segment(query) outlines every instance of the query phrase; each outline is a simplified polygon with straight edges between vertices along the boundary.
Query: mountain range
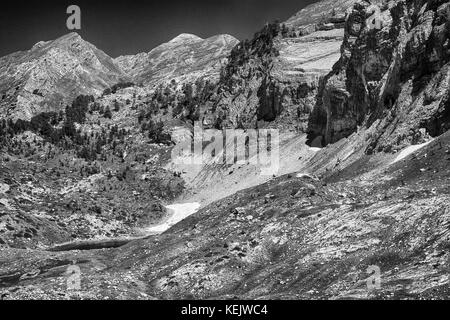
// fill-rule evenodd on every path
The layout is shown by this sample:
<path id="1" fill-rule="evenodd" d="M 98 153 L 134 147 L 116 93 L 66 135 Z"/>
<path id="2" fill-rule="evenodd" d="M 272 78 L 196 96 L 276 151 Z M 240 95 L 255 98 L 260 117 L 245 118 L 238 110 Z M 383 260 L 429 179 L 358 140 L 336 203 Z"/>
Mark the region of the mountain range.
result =
<path id="1" fill-rule="evenodd" d="M 0 59 L 0 298 L 8 299 L 449 299 L 448 269 L 450 236 L 450 3 L 443 0 L 321 0 L 301 10 L 285 22 L 267 23 L 251 39 L 240 41 L 227 34 L 204 39 L 185 33 L 149 52 L 112 58 L 73 32 L 56 40 L 38 43 L 28 51 L 14 53 Z M 247 159 L 225 164 L 214 161 L 223 154 L 214 151 L 215 159 L 193 166 L 182 161 L 187 154 L 176 153 L 176 144 L 191 139 L 199 126 L 217 134 L 234 128 L 246 142 Z M 279 172 L 262 176 L 263 167 L 252 162 L 252 150 L 262 142 L 245 138 L 250 129 L 277 129 L 279 134 Z M 82 290 L 75 292 L 66 289 L 66 269 L 75 263 L 83 273 Z M 381 287 L 371 288 L 366 281 L 374 267 L 380 271 Z"/>
<path id="2" fill-rule="evenodd" d="M 2 58 L 0 62 L 0 91 L 2 96 L 1 105 L 2 117 L 29 119 L 37 113 L 44 111 L 57 110 L 74 100 L 79 95 L 99 95 L 106 89 L 120 82 L 132 81 L 136 83 L 150 86 L 175 79 L 190 80 L 205 76 L 217 78 L 223 63 L 232 47 L 238 43 L 236 39 L 227 35 L 221 35 L 204 40 L 193 35 L 183 34 L 145 54 L 140 54 L 113 59 L 93 45 L 85 41 L 76 33 L 71 33 L 53 41 L 39 42 L 28 51 L 14 53 Z"/>

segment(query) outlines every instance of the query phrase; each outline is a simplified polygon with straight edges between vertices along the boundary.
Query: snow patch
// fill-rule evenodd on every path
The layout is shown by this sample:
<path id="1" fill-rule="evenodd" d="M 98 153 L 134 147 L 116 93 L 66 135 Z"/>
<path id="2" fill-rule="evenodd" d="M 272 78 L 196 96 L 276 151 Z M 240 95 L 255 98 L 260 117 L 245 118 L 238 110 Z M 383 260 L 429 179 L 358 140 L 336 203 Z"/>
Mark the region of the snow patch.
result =
<path id="1" fill-rule="evenodd" d="M 400 152 L 396 158 L 391 164 L 397 163 L 398 162 L 406 158 L 410 155 L 416 152 L 429 144 L 435 140 L 431 140 L 427 142 L 422 144 L 417 145 L 413 145 L 406 148 Z"/>
<path id="2" fill-rule="evenodd" d="M 310 174 L 306 173 L 299 173 L 295 176 L 298 178 L 305 178 L 317 181 L 318 181 L 320 180 L 316 177 Z"/>
<path id="3" fill-rule="evenodd" d="M 171 215 L 164 223 L 154 226 L 148 228 L 146 231 L 151 234 L 160 234 L 166 231 L 175 225 L 198 211 L 201 207 L 200 203 L 195 202 L 193 203 L 174 204 L 165 207 L 170 211 Z"/>
<path id="4" fill-rule="evenodd" d="M 0 194 L 3 194 L 9 191 L 10 190 L 10 186 L 6 184 L 0 183 Z"/>

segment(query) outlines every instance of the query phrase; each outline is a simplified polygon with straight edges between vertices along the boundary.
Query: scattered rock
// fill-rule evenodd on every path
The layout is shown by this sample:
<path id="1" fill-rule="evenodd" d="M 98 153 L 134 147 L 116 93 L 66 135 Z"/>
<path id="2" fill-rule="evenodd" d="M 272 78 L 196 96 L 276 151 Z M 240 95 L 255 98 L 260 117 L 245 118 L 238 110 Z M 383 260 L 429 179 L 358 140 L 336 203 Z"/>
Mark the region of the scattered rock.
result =
<path id="1" fill-rule="evenodd" d="M 242 207 L 237 207 L 232 210 L 232 213 L 236 216 L 241 216 L 246 214 L 246 209 Z"/>
<path id="2" fill-rule="evenodd" d="M 269 194 L 265 196 L 264 199 L 266 204 L 270 203 L 274 198 L 275 200 L 275 196 L 271 194 Z"/>

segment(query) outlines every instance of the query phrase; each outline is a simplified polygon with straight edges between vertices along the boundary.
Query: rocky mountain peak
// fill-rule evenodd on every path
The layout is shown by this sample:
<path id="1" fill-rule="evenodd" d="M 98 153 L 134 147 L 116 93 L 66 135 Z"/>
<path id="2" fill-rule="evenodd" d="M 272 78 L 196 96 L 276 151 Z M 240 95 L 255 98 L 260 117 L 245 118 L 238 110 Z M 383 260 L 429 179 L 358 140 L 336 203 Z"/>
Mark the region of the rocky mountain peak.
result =
<path id="1" fill-rule="evenodd" d="M 185 33 L 183 33 L 172 39 L 169 43 L 175 44 L 173 43 L 182 43 L 189 42 L 202 41 L 203 39 L 193 34 Z"/>
<path id="2" fill-rule="evenodd" d="M 162 83 L 169 82 L 175 78 L 182 82 L 188 79 L 200 78 L 204 77 L 213 78 L 218 78 L 220 73 L 220 69 L 233 47 L 240 43 L 237 39 L 229 35 L 218 35 L 205 39 L 192 34 L 183 33 L 166 43 L 160 45 L 149 52 L 132 55 L 118 57 L 115 61 L 135 82 L 141 82 L 148 86 L 153 86 Z"/>
<path id="3" fill-rule="evenodd" d="M 69 33 L 55 40 L 38 42 L 30 50 L 11 54 L 0 59 L 0 110 L 3 117 L 19 119 L 28 119 L 39 112 L 59 110 L 69 103 L 77 96 L 82 94 L 95 95 L 126 78 L 122 71 L 108 55 L 83 39 L 76 33 Z"/>
<path id="4" fill-rule="evenodd" d="M 60 37 L 54 40 L 46 41 L 41 41 L 35 44 L 31 49 L 31 51 L 42 50 L 48 50 L 56 47 L 61 49 L 70 50 L 70 48 L 77 45 L 82 46 L 87 49 L 93 45 L 82 39 L 82 38 L 79 34 L 75 32 L 71 32 Z"/>
<path id="5" fill-rule="evenodd" d="M 66 34 L 55 40 L 55 41 L 66 42 L 78 41 L 83 40 L 81 36 L 76 32 L 71 32 L 67 34 Z"/>

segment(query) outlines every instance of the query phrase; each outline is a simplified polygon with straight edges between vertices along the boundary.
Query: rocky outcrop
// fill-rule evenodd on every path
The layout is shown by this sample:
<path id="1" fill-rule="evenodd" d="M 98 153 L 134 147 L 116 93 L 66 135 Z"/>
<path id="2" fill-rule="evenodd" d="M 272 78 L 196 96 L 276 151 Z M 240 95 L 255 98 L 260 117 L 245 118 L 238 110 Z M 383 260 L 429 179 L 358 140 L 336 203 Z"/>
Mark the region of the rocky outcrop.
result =
<path id="1" fill-rule="evenodd" d="M 0 111 L 1 117 L 29 120 L 35 114 L 46 111 L 57 111 L 63 108 L 81 94 L 99 94 L 107 88 L 127 78 L 113 60 L 103 52 L 84 40 L 77 33 L 71 33 L 53 41 L 39 42 L 30 51 L 19 52 L 0 58 Z"/>
<path id="2" fill-rule="evenodd" d="M 221 67 L 226 61 L 227 57 L 231 50 L 239 41 L 230 35 L 219 35 L 205 39 L 189 34 L 182 34 L 168 42 L 159 46 L 148 53 L 141 53 L 136 55 L 122 56 L 114 60 L 136 83 L 142 83 L 147 86 L 154 86 L 175 80 L 179 83 L 188 82 L 188 80 L 196 80 L 200 78 L 217 81 L 219 76 Z"/>
<path id="3" fill-rule="evenodd" d="M 292 27 L 302 27 L 320 24 L 340 24 L 345 22 L 346 11 L 353 6 L 353 4 L 358 0 L 322 0 L 303 9 L 286 21 L 286 25 Z"/>
<path id="4" fill-rule="evenodd" d="M 214 96 L 210 111 L 204 118 L 204 125 L 213 124 L 217 127 L 233 127 L 250 128 L 268 126 L 306 131 L 310 114 L 315 104 L 321 78 L 330 72 L 333 65 L 340 59 L 340 49 L 344 36 L 345 10 L 355 1 L 338 1 L 329 8 L 329 13 L 324 14 L 322 2 L 311 5 L 283 24 L 267 24 L 251 41 L 244 41 L 232 51 L 228 65 L 224 68 L 218 90 L 218 96 Z"/>
<path id="5" fill-rule="evenodd" d="M 325 76 L 339 57 L 339 48 L 343 38 L 342 30 L 334 29 L 330 31 L 319 31 L 303 37 L 283 38 L 278 38 L 273 41 L 277 56 L 268 54 L 264 56 L 251 58 L 251 61 L 240 66 L 230 76 L 232 84 L 229 88 L 224 90 L 217 105 L 222 126 L 229 127 L 254 127 L 258 125 L 285 126 L 305 130 L 309 116 L 314 105 L 320 77 Z"/>
<path id="6" fill-rule="evenodd" d="M 359 126 L 368 129 L 368 146 L 365 152 L 382 151 L 394 151 L 412 143 L 417 143 L 429 136 L 438 136 L 450 128 L 449 108 L 450 54 L 449 32 L 450 28 L 449 16 L 450 12 L 448 1 L 424 1 L 388 1 L 374 6 L 368 1 L 358 1 L 351 11 L 345 26 L 345 39 L 340 60 L 322 83 L 318 101 L 310 121 L 309 130 L 311 141 L 320 136 L 325 144 L 332 143 L 357 131 Z M 377 11 L 379 16 L 374 23 Z"/>

